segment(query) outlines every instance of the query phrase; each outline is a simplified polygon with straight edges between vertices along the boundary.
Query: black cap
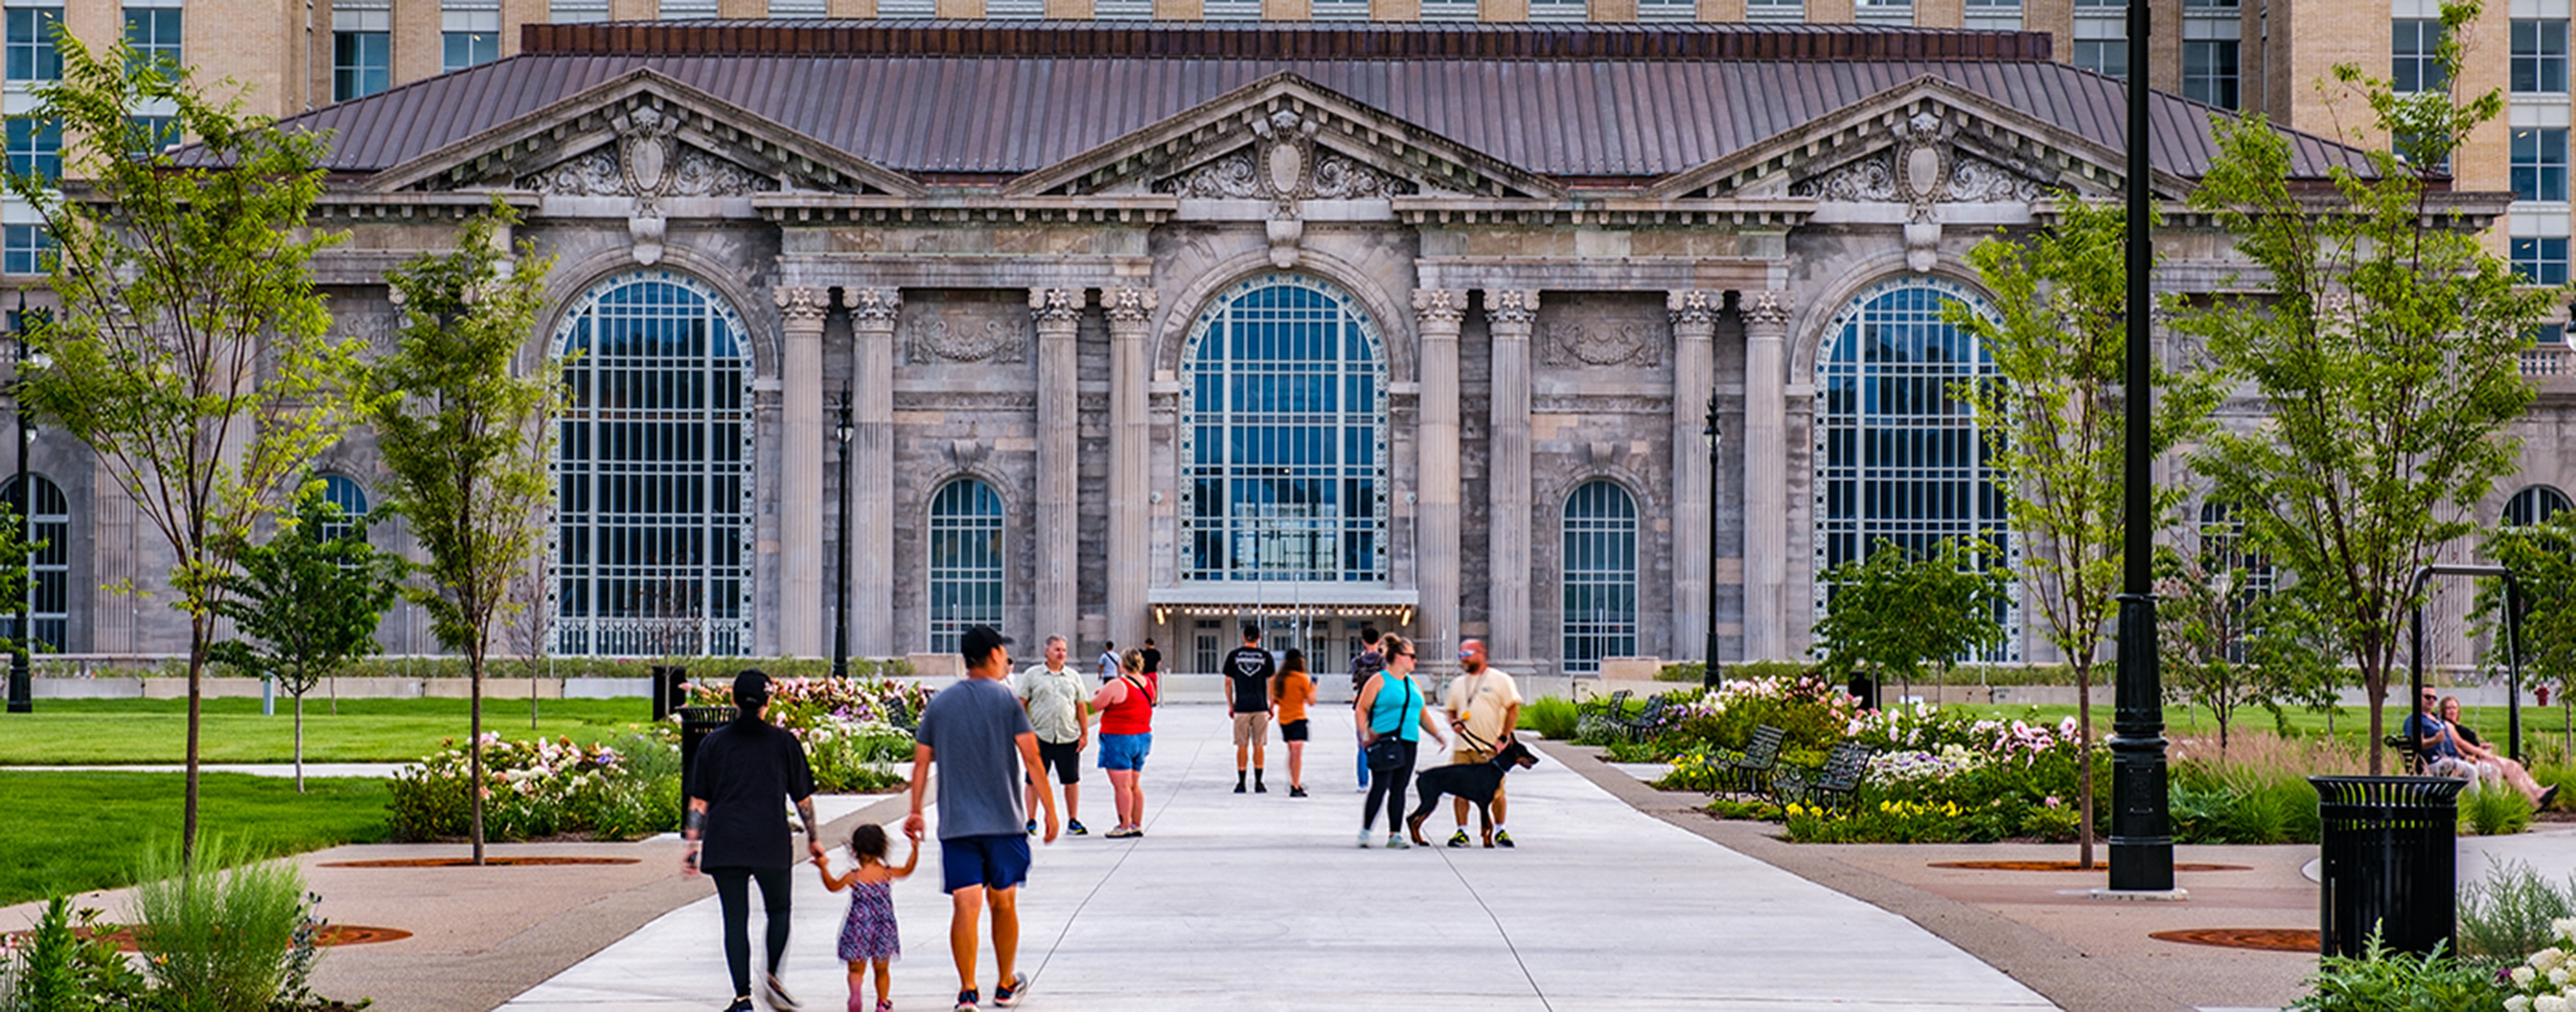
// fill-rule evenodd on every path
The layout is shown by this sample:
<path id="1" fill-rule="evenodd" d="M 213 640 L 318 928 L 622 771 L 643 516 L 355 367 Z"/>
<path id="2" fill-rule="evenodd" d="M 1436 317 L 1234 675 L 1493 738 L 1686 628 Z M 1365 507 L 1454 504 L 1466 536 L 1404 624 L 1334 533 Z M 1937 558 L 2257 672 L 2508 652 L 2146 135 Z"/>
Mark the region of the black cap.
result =
<path id="1" fill-rule="evenodd" d="M 989 626 L 976 625 L 966 628 L 960 635 L 960 655 L 970 668 L 981 665 L 997 647 L 1013 644 L 1013 640 Z"/>
<path id="2" fill-rule="evenodd" d="M 770 677 L 758 669 L 745 669 L 737 675 L 733 683 L 732 697 L 738 706 L 745 709 L 754 708 L 765 705 L 770 695 Z"/>

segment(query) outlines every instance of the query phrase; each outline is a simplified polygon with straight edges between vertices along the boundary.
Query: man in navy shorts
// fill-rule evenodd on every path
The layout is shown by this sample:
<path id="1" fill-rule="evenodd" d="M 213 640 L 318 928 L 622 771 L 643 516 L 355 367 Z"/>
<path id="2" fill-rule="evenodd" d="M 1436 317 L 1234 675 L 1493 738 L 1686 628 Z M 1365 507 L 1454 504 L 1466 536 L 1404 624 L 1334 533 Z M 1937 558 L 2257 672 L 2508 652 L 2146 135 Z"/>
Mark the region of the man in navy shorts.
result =
<path id="1" fill-rule="evenodd" d="M 936 761 L 941 814 L 940 841 L 945 891 L 952 895 L 951 947 L 960 982 L 957 1012 L 973 1012 L 981 998 L 976 985 L 976 930 L 981 908 L 989 905 L 993 914 L 992 937 L 999 967 L 993 1003 L 1000 1007 L 1015 1007 L 1029 985 L 1026 976 L 1015 971 L 1017 937 L 1016 890 L 1025 881 L 1031 858 L 1022 818 L 1022 770 L 1041 770 L 1035 731 L 1020 703 L 1004 682 L 1009 674 L 1008 640 L 987 626 L 971 626 L 963 632 L 959 646 L 969 677 L 936 693 L 919 717 L 906 835 L 917 844 L 924 836 L 923 794 Z M 1028 778 L 1044 810 L 1044 842 L 1052 843 L 1059 831 L 1056 803 L 1047 779 L 1041 776 Z"/>

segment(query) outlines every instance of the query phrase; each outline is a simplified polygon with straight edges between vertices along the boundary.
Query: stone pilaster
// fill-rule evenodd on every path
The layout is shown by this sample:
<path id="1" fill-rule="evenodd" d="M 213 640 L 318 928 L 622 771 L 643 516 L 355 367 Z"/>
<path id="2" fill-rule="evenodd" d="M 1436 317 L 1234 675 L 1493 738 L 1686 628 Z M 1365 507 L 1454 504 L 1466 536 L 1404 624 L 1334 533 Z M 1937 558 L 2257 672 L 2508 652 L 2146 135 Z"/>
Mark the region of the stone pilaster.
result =
<path id="1" fill-rule="evenodd" d="M 1485 296 L 1491 339 L 1490 448 L 1488 473 L 1489 613 L 1488 656 L 1497 662 L 1526 663 L 1531 654 L 1529 577 L 1531 570 L 1531 372 L 1530 343 L 1539 297 L 1539 291 L 1487 289 Z"/>
<path id="2" fill-rule="evenodd" d="M 1079 474 L 1078 447 L 1077 328 L 1088 298 L 1086 289 L 1031 288 L 1029 300 L 1037 337 L 1036 466 L 1036 626 L 1023 642 L 1040 643 L 1049 635 L 1077 637 L 1079 552 L 1078 505 Z"/>
<path id="3" fill-rule="evenodd" d="M 842 290 L 843 305 L 850 311 L 853 335 L 851 508 L 848 543 L 841 546 L 843 564 L 852 575 L 849 618 L 854 655 L 866 657 L 894 657 L 907 652 L 899 642 L 893 619 L 894 601 L 894 337 L 901 301 L 899 289 L 851 288 Z"/>
<path id="4" fill-rule="evenodd" d="M 1442 671 L 1454 666 L 1452 655 L 1459 636 L 1461 584 L 1461 480 L 1460 475 L 1459 334 L 1468 299 L 1465 290 L 1417 289 L 1412 296 L 1417 315 L 1419 376 L 1416 488 L 1417 570 L 1418 605 L 1413 628 L 1423 644 L 1418 651 L 1418 663 L 1425 671 Z"/>
<path id="5" fill-rule="evenodd" d="M 1757 660 L 1792 659 L 1785 623 L 1788 534 L 1785 339 L 1792 308 L 1790 292 L 1776 291 L 1747 292 L 1740 306 L 1746 339 L 1744 466 L 1745 565 L 1745 658 Z"/>
<path id="6" fill-rule="evenodd" d="M 1109 525 L 1107 549 L 1109 640 L 1126 647 L 1138 646 L 1148 634 L 1148 596 L 1150 584 L 1150 554 L 1148 386 L 1150 378 L 1146 347 L 1159 295 L 1150 288 L 1122 287 L 1103 291 L 1103 306 L 1108 322 L 1111 358 Z"/>
<path id="7" fill-rule="evenodd" d="M 1673 522 L 1671 530 L 1673 587 L 1672 639 L 1669 656 L 1685 660 L 1705 660 L 1713 588 L 1710 569 L 1711 475 L 1704 416 L 1714 387 L 1713 344 L 1714 322 L 1723 302 L 1723 292 L 1678 289 L 1667 294 L 1675 348 L 1672 411 Z"/>
<path id="8" fill-rule="evenodd" d="M 831 607 L 822 587 L 821 503 L 825 468 L 822 378 L 822 336 L 829 303 L 828 291 L 818 288 L 782 287 L 774 289 L 774 299 L 783 319 L 782 396 L 783 453 L 780 486 L 782 587 L 779 626 L 779 652 L 788 657 L 818 657 L 824 649 L 823 620 Z"/>

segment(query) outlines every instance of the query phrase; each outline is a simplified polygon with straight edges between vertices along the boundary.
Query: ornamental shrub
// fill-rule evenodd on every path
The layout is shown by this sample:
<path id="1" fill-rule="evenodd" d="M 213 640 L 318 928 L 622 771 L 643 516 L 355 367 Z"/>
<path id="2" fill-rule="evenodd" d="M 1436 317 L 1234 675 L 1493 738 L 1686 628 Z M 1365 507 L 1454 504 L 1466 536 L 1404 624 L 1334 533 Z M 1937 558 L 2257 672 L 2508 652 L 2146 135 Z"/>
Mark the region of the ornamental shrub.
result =
<path id="1" fill-rule="evenodd" d="M 487 838 L 498 840 L 523 840 L 569 833 L 589 833 L 602 838 L 628 838 L 604 832 L 595 823 L 603 811 L 632 812 L 620 792 L 656 789 L 649 784 L 621 783 L 623 756 L 607 745 L 579 746 L 567 738 L 557 740 L 507 741 L 487 732 L 484 743 Z M 426 840 L 463 835 L 468 829 L 470 767 L 467 751 L 448 738 L 447 749 L 397 771 L 389 783 L 391 832 L 397 840 Z M 669 821 L 657 827 L 634 826 L 641 818 L 612 818 L 633 835 L 648 835 L 677 823 L 676 810 Z M 668 793 L 677 798 L 675 756 L 669 763 Z M 643 738 L 629 738 L 629 748 L 642 748 Z"/>
<path id="2" fill-rule="evenodd" d="M 2387 951 L 2375 931 L 2367 941 L 2364 956 L 2329 956 L 2322 959 L 2319 972 L 2309 980 L 2314 992 L 2289 1006 L 2290 1012 L 2386 1012 L 2390 1010 L 2421 1010 L 2425 1012 L 2487 1012 L 2501 1008 L 2510 1012 L 2565 1012 L 2564 997 L 2554 1006 L 2538 1004 L 2531 991 L 2514 996 L 2488 968 L 2451 958 L 2438 945 L 2435 952 L 2422 955 Z"/>
<path id="3" fill-rule="evenodd" d="M 247 853 L 221 837 L 210 837 L 198 848 L 193 862 L 182 862 L 177 847 L 166 844 L 145 849 L 133 895 L 136 945 L 155 990 L 156 1006 L 175 1012 L 264 1012 L 283 992 L 301 989 L 313 957 L 297 953 L 297 933 L 309 920 L 311 903 L 299 870 L 290 861 L 246 860 Z"/>
<path id="4" fill-rule="evenodd" d="M 2540 876 L 2527 862 L 2507 861 L 2493 868 L 2485 878 L 2461 887 L 2458 897 L 2458 933 L 2462 955 L 2511 962 L 2538 951 L 2559 940 L 2555 922 L 2576 916 L 2576 879 L 2564 887 Z"/>

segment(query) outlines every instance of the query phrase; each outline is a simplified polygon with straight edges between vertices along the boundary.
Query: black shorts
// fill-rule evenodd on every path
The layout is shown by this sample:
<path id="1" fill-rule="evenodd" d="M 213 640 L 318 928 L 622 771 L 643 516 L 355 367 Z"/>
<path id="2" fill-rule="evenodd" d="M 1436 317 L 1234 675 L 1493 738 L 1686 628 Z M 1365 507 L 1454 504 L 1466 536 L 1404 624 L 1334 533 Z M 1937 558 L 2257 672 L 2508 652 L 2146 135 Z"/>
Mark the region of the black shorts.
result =
<path id="1" fill-rule="evenodd" d="M 1040 739 L 1037 744 L 1041 768 L 1054 768 L 1060 784 L 1071 785 L 1079 783 L 1080 755 L 1080 742 L 1051 743 Z"/>
<path id="2" fill-rule="evenodd" d="M 1294 721 L 1283 722 L 1278 725 L 1282 742 L 1303 742 L 1309 740 L 1309 722 L 1305 718 Z"/>

